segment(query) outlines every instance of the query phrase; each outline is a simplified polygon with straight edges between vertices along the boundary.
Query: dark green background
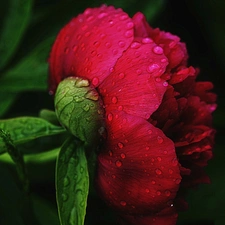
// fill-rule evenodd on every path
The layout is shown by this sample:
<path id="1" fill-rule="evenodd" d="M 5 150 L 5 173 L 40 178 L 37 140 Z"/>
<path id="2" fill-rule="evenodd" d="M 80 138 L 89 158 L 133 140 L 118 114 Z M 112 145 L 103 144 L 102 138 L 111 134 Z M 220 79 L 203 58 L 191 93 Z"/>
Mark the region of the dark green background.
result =
<path id="1" fill-rule="evenodd" d="M 190 224 L 221 225 L 225 224 L 225 167 L 223 162 L 225 158 L 223 135 L 225 124 L 225 91 L 224 87 L 225 81 L 225 0 L 188 0 L 184 1 L 154 0 L 144 1 L 138 0 L 94 1 L 88 0 L 84 1 L 68 0 L 10 0 L 1 2 L 0 13 L 0 112 L 1 119 L 24 115 L 37 116 L 40 110 L 44 108 L 53 109 L 53 98 L 47 94 L 47 76 L 48 72 L 47 61 L 50 48 L 58 31 L 65 23 L 88 7 L 98 6 L 103 3 L 112 4 L 123 9 L 131 16 L 137 11 L 142 11 L 146 16 L 153 27 L 158 27 L 162 30 L 168 31 L 179 36 L 183 42 L 186 42 L 190 57 L 189 64 L 201 68 L 200 80 L 211 80 L 215 86 L 214 90 L 218 95 L 218 108 L 214 115 L 214 125 L 217 130 L 216 143 L 213 158 L 206 169 L 212 180 L 212 185 L 202 185 L 196 190 L 191 191 L 187 199 L 190 205 L 188 212 L 180 213 L 179 220 L 180 225 Z M 31 185 L 32 191 L 35 195 L 35 202 L 40 219 L 39 224 L 58 224 L 56 214 L 54 180 L 54 163 L 43 165 L 42 169 L 38 168 L 32 168 L 33 176 Z M 103 203 L 93 198 L 89 203 L 87 224 L 110 224 L 112 216 L 107 210 Z M 0 167 L 1 185 L 0 194 L 4 193 L 9 195 L 7 201 L 12 204 L 19 195 L 16 191 L 10 169 Z M 16 209 L 10 206 L 8 210 L 12 210 L 12 214 L 16 217 Z M 93 222 L 93 217 L 98 219 L 96 223 Z M 0 204 L 0 209 L 5 206 Z M 13 224 L 9 221 L 5 224 Z"/>

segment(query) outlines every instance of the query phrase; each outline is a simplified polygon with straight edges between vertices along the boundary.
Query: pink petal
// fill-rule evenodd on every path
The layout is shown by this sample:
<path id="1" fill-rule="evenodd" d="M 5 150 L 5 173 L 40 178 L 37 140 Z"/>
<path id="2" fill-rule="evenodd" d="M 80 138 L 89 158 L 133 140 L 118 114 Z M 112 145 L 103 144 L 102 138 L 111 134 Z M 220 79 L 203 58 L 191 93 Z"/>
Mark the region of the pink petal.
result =
<path id="1" fill-rule="evenodd" d="M 168 84 L 159 77 L 164 73 L 167 64 L 167 60 L 162 51 L 160 54 L 154 52 L 157 45 L 151 41 L 139 38 L 135 40 L 127 50 L 123 53 L 122 57 L 118 60 L 112 73 L 104 81 L 99 87 L 99 90 L 103 98 L 103 100 L 107 111 L 116 110 L 122 110 L 129 114 L 142 117 L 148 119 L 153 112 L 159 107 Z"/>
<path id="2" fill-rule="evenodd" d="M 86 9 L 84 13 L 79 15 L 71 20 L 60 32 L 54 44 L 49 58 L 50 72 L 50 90 L 54 92 L 59 82 L 66 77 L 71 76 L 78 76 L 87 78 L 92 81 L 93 85 L 97 86 L 111 73 L 111 69 L 115 64 L 118 59 L 131 43 L 133 39 L 133 23 L 127 14 L 120 9 L 116 9 L 112 6 L 108 7 L 104 5 L 99 8 L 92 8 Z"/>
<path id="3" fill-rule="evenodd" d="M 97 179 L 98 188 L 101 195 L 106 202 L 117 210 L 129 213 L 140 214 L 152 212 L 156 212 L 168 206 L 175 197 L 181 181 L 179 167 L 175 152 L 174 143 L 164 135 L 162 131 L 152 125 L 145 120 L 139 117 L 132 116 L 120 111 L 114 111 L 107 114 L 106 125 L 108 136 L 106 143 L 102 151 L 98 157 L 99 164 Z"/>

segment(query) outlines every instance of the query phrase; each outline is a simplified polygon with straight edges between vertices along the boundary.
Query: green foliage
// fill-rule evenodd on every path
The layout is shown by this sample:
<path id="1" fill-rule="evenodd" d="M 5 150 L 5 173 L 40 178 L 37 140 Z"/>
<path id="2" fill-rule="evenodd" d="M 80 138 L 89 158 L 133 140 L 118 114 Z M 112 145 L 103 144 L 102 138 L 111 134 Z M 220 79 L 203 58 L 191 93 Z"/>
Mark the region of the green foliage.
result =
<path id="1" fill-rule="evenodd" d="M 18 47 L 19 44 L 29 23 L 31 14 L 33 0 L 9 0 L 8 3 L 8 13 L 6 17 L 4 18 L 3 22 L 3 26 L 1 31 L 0 40 L 0 70 L 6 65 L 13 55 Z"/>
<path id="2" fill-rule="evenodd" d="M 20 145 L 36 139 L 41 137 L 59 134 L 65 132 L 65 131 L 62 127 L 50 124 L 50 123 L 45 120 L 41 118 L 29 117 L 19 117 L 17 118 L 1 120 L 0 121 L 0 128 L 8 132 L 15 145 Z M 0 139 L 0 153 L 4 153 L 6 150 L 6 146 L 4 141 Z"/>
<path id="3" fill-rule="evenodd" d="M 83 143 L 74 139 L 75 138 L 69 138 L 62 147 L 57 160 L 56 171 L 56 187 L 58 208 L 61 225 L 68 225 L 66 224 L 75 225 L 83 225 L 86 213 L 87 200 L 89 187 L 89 180 L 87 163 L 85 155 L 85 149 Z"/>

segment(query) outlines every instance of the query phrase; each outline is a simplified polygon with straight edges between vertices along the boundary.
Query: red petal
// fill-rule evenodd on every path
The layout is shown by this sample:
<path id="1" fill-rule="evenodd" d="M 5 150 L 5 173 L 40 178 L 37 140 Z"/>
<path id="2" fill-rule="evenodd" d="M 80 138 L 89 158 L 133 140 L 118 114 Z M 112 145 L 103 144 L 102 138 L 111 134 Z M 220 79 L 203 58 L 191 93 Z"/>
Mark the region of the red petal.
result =
<path id="1" fill-rule="evenodd" d="M 99 8 L 86 9 L 84 13 L 79 15 L 71 20 L 60 32 L 54 44 L 49 58 L 50 72 L 50 80 L 51 90 L 54 91 L 61 80 L 69 76 L 78 76 L 87 78 L 92 81 L 93 85 L 97 86 L 111 73 L 111 69 L 123 52 L 131 43 L 133 39 L 133 23 L 126 13 L 120 9 L 116 9 L 112 6 L 108 7 L 104 5 Z"/>
<path id="2" fill-rule="evenodd" d="M 175 197 L 181 180 L 180 173 L 173 142 L 164 135 L 162 131 L 152 125 L 145 120 L 139 117 L 135 117 L 119 111 L 113 111 L 107 115 L 107 125 L 108 139 L 104 148 L 98 157 L 99 163 L 97 182 L 100 194 L 109 204 L 117 210 L 129 213 L 140 214 L 152 212 L 156 212 L 168 206 L 168 203 L 171 203 Z"/>
<path id="3" fill-rule="evenodd" d="M 155 43 L 154 44 L 151 40 L 149 44 L 149 39 L 136 39 L 117 62 L 113 72 L 104 81 L 99 87 L 99 90 L 103 98 L 104 103 L 108 111 L 115 110 L 122 110 L 128 113 L 136 116 L 140 116 L 147 119 L 159 106 L 168 84 L 159 77 L 164 73 L 167 64 L 167 60 L 163 53 L 164 52 L 156 53 L 153 51 L 159 50 Z"/>

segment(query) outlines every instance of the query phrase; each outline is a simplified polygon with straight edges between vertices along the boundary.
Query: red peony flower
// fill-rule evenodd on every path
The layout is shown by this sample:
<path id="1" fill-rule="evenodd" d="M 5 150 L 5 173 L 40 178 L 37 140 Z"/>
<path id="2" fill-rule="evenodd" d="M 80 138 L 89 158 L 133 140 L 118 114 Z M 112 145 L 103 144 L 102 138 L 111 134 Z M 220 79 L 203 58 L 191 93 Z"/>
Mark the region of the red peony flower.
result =
<path id="1" fill-rule="evenodd" d="M 71 20 L 60 32 L 54 44 L 49 58 L 50 72 L 50 91 L 54 93 L 60 81 L 69 76 L 81 77 L 90 80 L 102 98 L 105 110 L 105 124 L 107 132 L 107 136 L 98 156 L 98 168 L 96 177 L 97 187 L 102 198 L 121 215 L 121 224 L 160 225 L 175 225 L 177 218 L 177 210 L 184 206 L 183 195 L 185 188 L 194 186 L 200 183 L 208 183 L 209 179 L 202 170 L 212 156 L 212 149 L 215 132 L 212 127 L 212 118 L 211 114 L 215 109 L 216 95 L 210 92 L 213 87 L 211 82 L 195 82 L 199 70 L 187 65 L 188 56 L 185 44 L 180 41 L 179 37 L 149 26 L 143 14 L 139 12 L 131 18 L 120 9 L 104 5 L 98 8 L 87 9 L 81 14 Z"/>

